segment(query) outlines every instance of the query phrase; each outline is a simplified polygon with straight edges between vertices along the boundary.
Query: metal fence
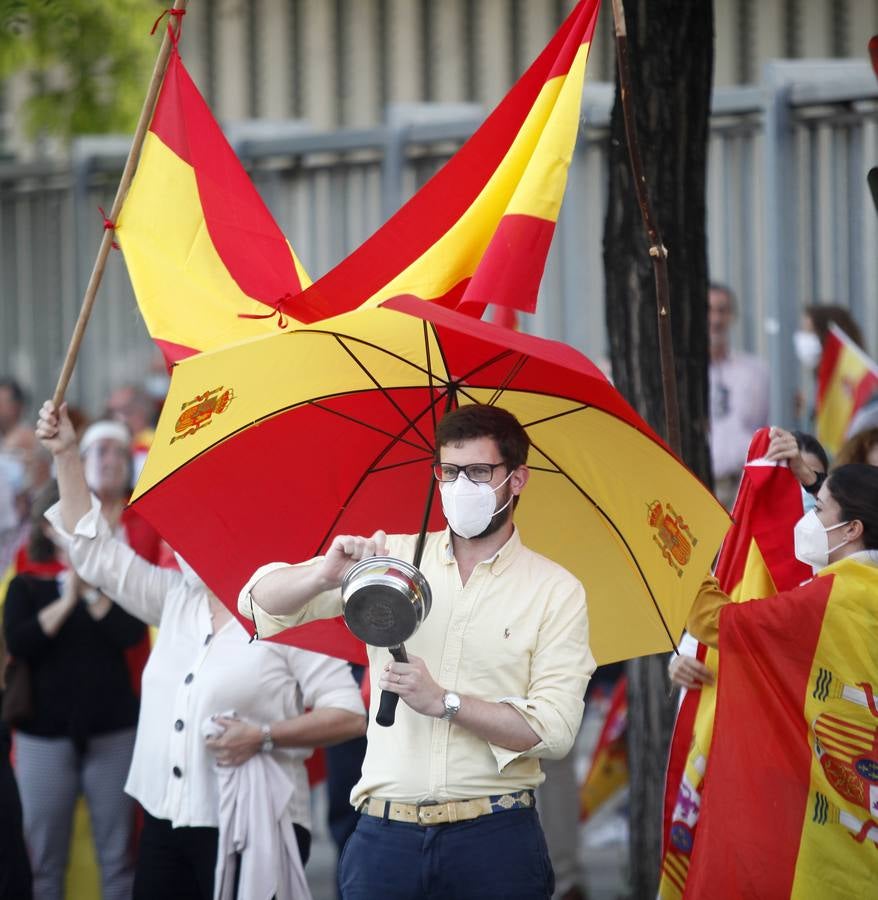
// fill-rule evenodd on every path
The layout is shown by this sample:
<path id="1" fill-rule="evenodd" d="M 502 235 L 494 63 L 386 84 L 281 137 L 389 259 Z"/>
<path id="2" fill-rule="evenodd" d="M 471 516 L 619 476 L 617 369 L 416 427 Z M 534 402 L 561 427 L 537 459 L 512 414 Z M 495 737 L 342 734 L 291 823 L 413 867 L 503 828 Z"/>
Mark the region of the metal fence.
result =
<path id="1" fill-rule="evenodd" d="M 878 87 L 866 64 L 808 61 L 769 63 L 760 86 L 716 90 L 711 130 L 708 187 L 709 250 L 712 278 L 731 284 L 741 300 L 740 344 L 772 359 L 772 416 L 777 421 L 792 424 L 791 398 L 800 378 L 790 339 L 804 304 L 826 299 L 849 306 L 864 328 L 871 352 L 878 352 L 878 222 L 866 188 L 865 171 L 878 162 Z M 318 277 L 364 240 L 454 152 L 481 121 L 483 111 L 473 105 L 392 107 L 382 128 L 317 133 L 305 124 L 238 123 L 228 129 L 229 138 L 312 277 Z M 77 141 L 70 166 L 0 166 L 0 371 L 14 374 L 40 398 L 51 393 L 101 236 L 99 205 L 110 205 L 126 148 L 125 139 L 98 138 Z M 525 330 L 566 341 L 598 359 L 606 349 L 601 242 L 607 190 L 606 145 L 613 86 L 592 83 L 584 90 L 580 136 L 536 314 L 522 323 Z M 134 300 L 120 254 L 113 253 L 68 396 L 72 402 L 97 413 L 111 385 L 142 378 L 153 352 Z"/>

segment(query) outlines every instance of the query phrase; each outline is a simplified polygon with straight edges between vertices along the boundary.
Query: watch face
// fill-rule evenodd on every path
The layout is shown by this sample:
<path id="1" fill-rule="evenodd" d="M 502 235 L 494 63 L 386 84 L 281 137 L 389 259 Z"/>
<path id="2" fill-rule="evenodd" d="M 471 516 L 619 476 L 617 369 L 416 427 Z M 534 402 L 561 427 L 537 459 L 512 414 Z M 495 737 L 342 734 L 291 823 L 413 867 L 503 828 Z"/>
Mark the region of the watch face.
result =
<path id="1" fill-rule="evenodd" d="M 459 711 L 461 703 L 460 696 L 453 692 L 446 692 L 444 699 L 444 703 L 447 714 L 452 715 Z"/>

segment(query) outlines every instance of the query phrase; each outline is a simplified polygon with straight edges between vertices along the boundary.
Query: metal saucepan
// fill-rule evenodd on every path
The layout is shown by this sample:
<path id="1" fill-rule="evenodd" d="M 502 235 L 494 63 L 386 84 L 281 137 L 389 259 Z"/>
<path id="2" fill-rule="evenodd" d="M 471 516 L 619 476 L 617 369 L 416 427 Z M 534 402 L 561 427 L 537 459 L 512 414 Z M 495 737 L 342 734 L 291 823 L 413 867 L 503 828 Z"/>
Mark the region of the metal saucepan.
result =
<path id="1" fill-rule="evenodd" d="M 356 562 L 344 577 L 341 587 L 344 620 L 352 633 L 369 645 L 388 648 L 394 659 L 400 662 L 408 662 L 404 644 L 418 629 L 430 611 L 432 600 L 430 586 L 421 571 L 410 563 L 390 557 L 369 557 Z M 383 690 L 375 722 L 384 727 L 394 723 L 398 694 Z"/>

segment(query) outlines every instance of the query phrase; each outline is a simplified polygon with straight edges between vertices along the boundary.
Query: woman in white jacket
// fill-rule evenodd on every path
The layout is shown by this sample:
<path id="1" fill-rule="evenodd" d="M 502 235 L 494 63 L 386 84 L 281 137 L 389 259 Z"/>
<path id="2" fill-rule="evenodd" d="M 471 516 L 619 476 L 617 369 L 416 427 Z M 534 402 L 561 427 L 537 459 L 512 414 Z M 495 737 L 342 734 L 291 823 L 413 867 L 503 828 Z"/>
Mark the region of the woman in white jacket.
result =
<path id="1" fill-rule="evenodd" d="M 210 898 L 213 893 L 221 810 L 217 766 L 240 766 L 263 752 L 275 760 L 268 777 L 283 773 L 291 787 L 280 825 L 294 826 L 298 856 L 306 860 L 310 846 L 309 797 L 304 762 L 312 748 L 349 739 L 365 732 L 365 712 L 359 692 L 346 664 L 328 657 L 270 642 L 251 642 L 243 627 L 182 559 L 180 571 L 150 565 L 113 537 L 87 487 L 73 430 L 63 405 L 58 412 L 49 401 L 42 406 L 36 435 L 54 455 L 61 500 L 45 514 L 67 547 L 71 562 L 81 577 L 148 624 L 159 626 L 158 637 L 143 675 L 141 707 L 134 752 L 126 789 L 144 807 L 145 819 L 135 877 L 134 898 L 177 897 Z M 251 878 L 269 876 L 280 898 L 289 872 L 280 859 L 270 867 L 247 865 L 247 847 L 258 850 L 272 825 L 264 808 L 250 825 L 250 843 L 245 847 L 239 896 L 257 896 Z M 232 813 L 224 795 L 222 810 L 240 824 L 241 809 Z M 205 730 L 218 736 L 204 740 Z"/>

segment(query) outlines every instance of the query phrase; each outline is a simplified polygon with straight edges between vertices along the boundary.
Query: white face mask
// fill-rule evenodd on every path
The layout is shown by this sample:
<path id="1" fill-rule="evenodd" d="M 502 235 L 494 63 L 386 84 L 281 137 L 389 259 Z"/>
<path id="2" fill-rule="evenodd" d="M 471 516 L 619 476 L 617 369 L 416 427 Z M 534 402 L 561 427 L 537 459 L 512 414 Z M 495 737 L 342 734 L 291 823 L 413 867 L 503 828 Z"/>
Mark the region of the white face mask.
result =
<path id="1" fill-rule="evenodd" d="M 440 488 L 443 510 L 449 525 L 453 532 L 462 537 L 467 539 L 477 536 L 487 529 L 493 517 L 507 508 L 512 501 L 512 496 L 500 509 L 496 509 L 496 493 L 512 476 L 512 471 L 497 488 L 492 488 L 489 483 L 473 483 L 461 471 L 454 482 L 440 482 Z"/>
<path id="2" fill-rule="evenodd" d="M 816 510 L 811 509 L 796 524 L 794 531 L 794 554 L 797 559 L 806 564 L 811 565 L 815 572 L 825 567 L 828 563 L 830 553 L 846 545 L 850 541 L 845 541 L 830 549 L 828 533 L 838 528 L 845 526 L 849 522 L 844 522 L 825 528 L 817 516 Z"/>
<path id="3" fill-rule="evenodd" d="M 793 342 L 796 355 L 800 363 L 807 368 L 815 368 L 820 361 L 822 353 L 822 347 L 819 339 L 816 333 L 804 331 L 796 331 L 793 335 Z"/>
<path id="4" fill-rule="evenodd" d="M 185 584 L 191 588 L 207 588 L 203 581 L 193 568 L 175 551 L 174 555 L 184 579 Z"/>

